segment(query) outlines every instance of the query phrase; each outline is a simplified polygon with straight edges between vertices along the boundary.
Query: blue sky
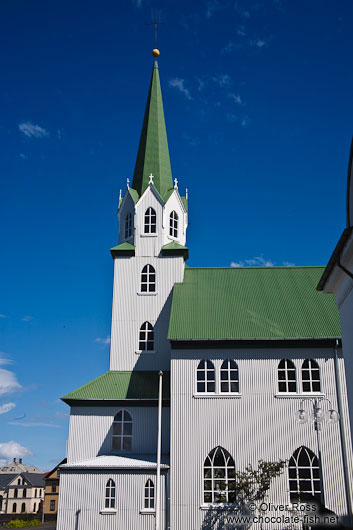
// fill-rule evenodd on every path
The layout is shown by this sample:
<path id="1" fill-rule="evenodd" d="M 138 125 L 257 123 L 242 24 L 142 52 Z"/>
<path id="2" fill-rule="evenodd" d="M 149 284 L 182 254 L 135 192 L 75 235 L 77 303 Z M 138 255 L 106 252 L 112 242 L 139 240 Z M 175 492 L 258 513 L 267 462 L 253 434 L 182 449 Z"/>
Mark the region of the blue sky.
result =
<path id="1" fill-rule="evenodd" d="M 132 176 L 152 65 L 153 28 L 145 25 L 157 11 L 166 24 L 161 27 L 158 47 L 162 50 L 159 63 L 173 175 L 178 178 L 180 190 L 189 189 L 189 266 L 270 265 L 325 265 L 344 226 L 346 177 L 350 142 L 353 131 L 352 4 L 351 0 L 231 0 L 151 2 L 144 0 L 86 2 L 9 0 L 1 3 L 0 18 L 1 71 L 0 156 L 1 187 L 0 368 L 0 460 L 19 456 L 47 471 L 65 455 L 68 426 L 68 408 L 58 398 L 107 370 L 108 366 L 113 268 L 109 248 L 117 243 L 116 209 L 120 190 Z"/>

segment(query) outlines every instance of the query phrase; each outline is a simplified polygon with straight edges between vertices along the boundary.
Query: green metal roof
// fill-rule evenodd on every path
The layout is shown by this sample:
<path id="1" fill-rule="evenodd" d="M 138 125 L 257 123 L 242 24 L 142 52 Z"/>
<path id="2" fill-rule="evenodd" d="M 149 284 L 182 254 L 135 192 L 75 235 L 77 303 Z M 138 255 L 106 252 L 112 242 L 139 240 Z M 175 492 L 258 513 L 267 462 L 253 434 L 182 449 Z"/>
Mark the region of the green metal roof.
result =
<path id="1" fill-rule="evenodd" d="M 157 371 L 110 371 L 93 380 L 61 398 L 64 402 L 70 402 L 73 400 L 122 400 L 129 399 L 133 400 L 146 399 L 158 399 L 158 390 L 159 376 Z M 164 372 L 163 379 L 163 399 L 170 399 L 170 372 Z"/>
<path id="2" fill-rule="evenodd" d="M 233 340 L 242 339 L 259 339 L 336 338 L 341 337 L 339 315 L 334 296 L 316 291 L 316 286 L 323 272 L 324 267 L 278 267 L 252 268 L 186 268 L 183 283 L 174 285 L 174 290 L 168 338 L 172 340 L 205 339 Z"/>
<path id="3" fill-rule="evenodd" d="M 131 256 L 135 255 L 135 246 L 132 244 L 128 242 L 124 242 L 110 249 L 110 251 L 113 257 L 120 256 Z"/>
<path id="4" fill-rule="evenodd" d="M 131 188 L 127 188 L 126 193 L 130 194 L 135 204 L 137 203 L 140 197 L 138 193 L 135 189 Z M 124 197 L 120 199 L 118 207 L 119 210 L 122 203 L 125 196 L 124 194 Z"/>
<path id="5" fill-rule="evenodd" d="M 150 86 L 140 140 L 138 152 L 133 179 L 133 187 L 137 192 L 141 196 L 148 186 L 149 182 L 149 175 L 152 173 L 154 177 L 153 181 L 155 188 L 163 198 L 173 186 L 168 144 L 165 122 L 158 67 L 157 63 L 155 60 Z"/>
<path id="6" fill-rule="evenodd" d="M 184 256 L 185 259 L 188 259 L 188 248 L 182 245 L 175 241 L 172 242 L 163 246 L 161 250 L 163 255 L 180 255 Z"/>

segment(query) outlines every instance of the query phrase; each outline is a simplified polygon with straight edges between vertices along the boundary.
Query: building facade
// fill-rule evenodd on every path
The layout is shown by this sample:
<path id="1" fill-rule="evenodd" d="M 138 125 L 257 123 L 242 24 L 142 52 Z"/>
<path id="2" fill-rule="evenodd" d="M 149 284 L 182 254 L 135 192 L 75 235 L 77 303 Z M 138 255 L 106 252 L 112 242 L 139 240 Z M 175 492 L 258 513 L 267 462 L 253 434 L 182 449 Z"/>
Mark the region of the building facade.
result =
<path id="1" fill-rule="evenodd" d="M 23 472 L 19 474 L 15 473 L 7 473 L 0 474 L 0 514 L 19 514 L 23 515 L 28 514 L 35 514 L 40 511 L 42 502 L 44 497 L 44 475 L 41 473 L 29 473 Z"/>
<path id="2" fill-rule="evenodd" d="M 323 272 L 322 267 L 198 268 L 187 267 L 186 233 L 188 224 L 188 197 L 180 194 L 177 180 L 172 178 L 157 61 L 153 69 L 132 185 L 129 181 L 119 204 L 119 244 L 111 249 L 114 265 L 110 368 L 108 372 L 62 398 L 71 408 L 67 463 L 60 468 L 61 476 L 57 530 L 155 529 L 157 469 L 158 395 L 159 371 L 163 371 L 160 510 L 160 530 L 176 530 L 217 528 L 217 517 L 236 506 L 235 473 L 250 463 L 256 468 L 260 460 L 287 460 L 285 470 L 272 484 L 267 496 L 268 506 L 282 504 L 289 513 L 295 503 L 316 500 L 342 518 L 347 517 L 348 505 L 344 468 L 352 462 L 344 363 L 341 350 L 339 316 L 333 297 L 316 291 L 316 285 Z M 320 412 L 319 421 L 302 424 L 296 421 L 296 414 L 312 413 L 314 405 Z M 343 447 L 339 423 L 330 422 L 338 411 L 349 447 Z M 283 528 L 283 524 L 270 520 L 264 527 Z M 337 400 L 337 385 L 341 387 L 341 399 Z M 269 508 L 267 516 L 279 515 Z"/>
<path id="3" fill-rule="evenodd" d="M 67 459 L 65 458 L 53 469 L 49 472 L 45 474 L 44 483 L 45 481 L 44 502 L 44 516 L 53 516 L 57 514 L 58 508 L 58 503 L 60 483 L 59 471 L 59 467 L 67 463 Z"/>

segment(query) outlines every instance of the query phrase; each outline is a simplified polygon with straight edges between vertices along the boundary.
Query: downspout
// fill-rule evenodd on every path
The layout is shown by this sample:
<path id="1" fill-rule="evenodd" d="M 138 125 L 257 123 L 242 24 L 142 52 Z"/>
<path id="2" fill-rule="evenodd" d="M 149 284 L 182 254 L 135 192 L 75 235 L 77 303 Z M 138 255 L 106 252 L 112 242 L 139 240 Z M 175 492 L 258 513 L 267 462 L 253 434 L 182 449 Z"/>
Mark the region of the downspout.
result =
<path id="1" fill-rule="evenodd" d="M 350 483 L 350 477 L 348 469 L 347 448 L 347 442 L 344 423 L 344 419 L 342 398 L 341 383 L 339 370 L 338 353 L 338 348 L 339 342 L 337 339 L 336 342 L 334 353 L 335 378 L 336 384 L 337 402 L 340 419 L 339 423 L 340 431 L 340 436 L 342 455 L 342 459 L 344 475 L 345 492 L 347 507 L 349 521 L 350 527 L 352 524 L 352 515 L 353 511 L 352 502 L 351 488 Z"/>
<path id="2" fill-rule="evenodd" d="M 156 509 L 155 518 L 155 530 L 160 530 L 160 522 L 161 516 L 160 512 L 161 498 L 160 492 L 161 494 L 161 438 L 162 416 L 162 381 L 163 373 L 161 370 L 159 373 L 159 386 L 158 409 L 158 424 L 157 447 L 157 466 L 156 489 L 156 504 L 155 511 Z"/>

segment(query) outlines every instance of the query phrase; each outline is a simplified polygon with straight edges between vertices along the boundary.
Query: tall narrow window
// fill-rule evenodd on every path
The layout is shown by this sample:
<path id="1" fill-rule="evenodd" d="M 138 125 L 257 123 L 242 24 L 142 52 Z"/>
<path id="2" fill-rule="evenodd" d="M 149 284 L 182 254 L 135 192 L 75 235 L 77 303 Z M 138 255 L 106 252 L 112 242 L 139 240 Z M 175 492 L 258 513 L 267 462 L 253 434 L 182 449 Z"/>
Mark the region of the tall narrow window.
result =
<path id="1" fill-rule="evenodd" d="M 239 380 L 238 367 L 237 363 L 233 360 L 226 360 L 221 364 L 220 375 L 220 391 L 226 393 L 239 393 Z"/>
<path id="2" fill-rule="evenodd" d="M 125 239 L 130 238 L 132 235 L 132 216 L 131 212 L 128 212 L 125 218 Z"/>
<path id="3" fill-rule="evenodd" d="M 17 505 L 18 504 L 14 503 L 12 508 L 12 512 L 15 513 L 16 513 L 17 509 Z"/>
<path id="4" fill-rule="evenodd" d="M 0 495 L 0 513 L 3 509 L 3 497 L 4 496 Z"/>
<path id="5" fill-rule="evenodd" d="M 124 451 L 130 451 L 132 447 L 132 419 L 130 414 L 125 410 L 120 410 L 114 418 L 113 425 L 112 448 L 113 450 Z"/>
<path id="6" fill-rule="evenodd" d="M 201 360 L 197 368 L 197 392 L 204 393 L 215 393 L 215 369 L 213 363 L 209 360 Z"/>
<path id="7" fill-rule="evenodd" d="M 106 485 L 105 498 L 105 508 L 115 508 L 115 482 L 111 479 L 109 479 Z"/>
<path id="8" fill-rule="evenodd" d="M 26 511 L 26 506 L 24 502 L 23 502 L 21 506 L 21 513 L 25 513 Z"/>
<path id="9" fill-rule="evenodd" d="M 178 236 L 178 214 L 174 211 L 172 211 L 170 215 L 169 234 L 171 236 L 175 238 L 179 237 Z"/>
<path id="10" fill-rule="evenodd" d="M 296 369 L 294 363 L 290 360 L 286 359 L 282 359 L 278 366 L 278 389 L 280 393 L 286 393 L 290 392 L 295 393 L 297 388 L 296 383 Z"/>
<path id="11" fill-rule="evenodd" d="M 36 513 L 36 503 L 34 503 L 33 508 L 33 512 Z"/>
<path id="12" fill-rule="evenodd" d="M 26 489 L 23 489 L 23 498 L 26 498 L 26 493 L 27 493 Z"/>
<path id="13" fill-rule="evenodd" d="M 305 359 L 302 365 L 302 380 L 303 392 L 321 392 L 320 377 L 320 372 L 318 364 L 314 359 Z"/>
<path id="14" fill-rule="evenodd" d="M 149 292 L 153 293 L 156 292 L 156 274 L 155 270 L 153 266 L 149 264 L 148 264 L 143 267 L 141 275 L 141 292 Z"/>
<path id="15" fill-rule="evenodd" d="M 154 330 L 152 325 L 148 322 L 144 322 L 141 327 L 140 329 L 139 336 L 139 350 L 147 352 L 148 351 L 154 351 Z"/>
<path id="16" fill-rule="evenodd" d="M 319 501 L 321 496 L 320 477 L 320 471 L 318 459 L 314 453 L 309 449 L 303 446 L 302 446 L 296 450 L 290 460 L 288 469 L 289 473 L 289 481 L 290 497 L 291 501 L 297 501 L 301 502 L 310 501 L 314 495 Z"/>
<path id="17" fill-rule="evenodd" d="M 37 489 L 35 489 L 34 492 L 34 497 L 37 497 Z"/>
<path id="18" fill-rule="evenodd" d="M 144 508 L 147 509 L 154 509 L 154 484 L 151 479 L 148 479 L 145 485 L 145 493 Z"/>
<path id="19" fill-rule="evenodd" d="M 222 503 L 234 503 L 236 498 L 235 485 L 235 464 L 233 459 L 229 453 L 223 447 L 216 447 L 208 455 L 204 463 L 204 504 L 213 503 L 217 504 Z"/>
<path id="20" fill-rule="evenodd" d="M 15 488 L 14 493 L 14 498 L 17 498 L 18 496 L 18 490 L 19 489 Z"/>
<path id="21" fill-rule="evenodd" d="M 145 214 L 144 223 L 144 233 L 147 234 L 152 234 L 156 233 L 156 213 L 154 209 L 150 207 L 146 210 Z"/>

